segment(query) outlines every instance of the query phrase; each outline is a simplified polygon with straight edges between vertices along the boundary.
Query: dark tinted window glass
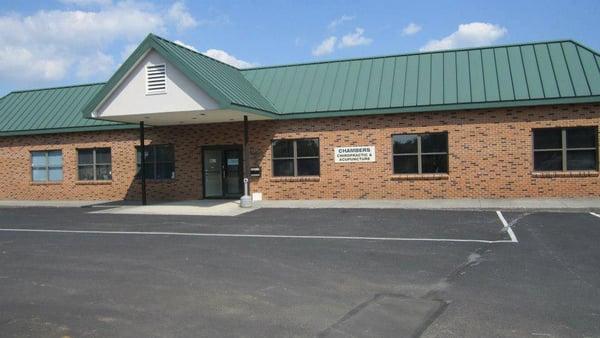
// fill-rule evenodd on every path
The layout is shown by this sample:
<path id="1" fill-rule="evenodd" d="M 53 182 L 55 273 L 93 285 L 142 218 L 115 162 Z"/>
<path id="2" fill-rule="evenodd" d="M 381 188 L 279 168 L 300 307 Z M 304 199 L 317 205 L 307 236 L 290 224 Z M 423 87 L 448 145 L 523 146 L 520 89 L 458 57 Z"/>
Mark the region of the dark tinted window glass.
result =
<path id="1" fill-rule="evenodd" d="M 109 180 L 112 178 L 111 171 L 111 166 L 109 165 L 97 165 L 96 168 L 96 179 L 99 180 Z"/>
<path id="2" fill-rule="evenodd" d="M 146 178 L 152 179 L 155 178 L 154 165 L 154 163 L 150 163 L 146 162 L 145 165 L 145 174 Z"/>
<path id="3" fill-rule="evenodd" d="M 414 156 L 411 155 L 407 156 L 394 156 L 394 173 L 402 174 L 403 173 L 418 173 L 418 156 L 414 155 Z"/>
<path id="4" fill-rule="evenodd" d="M 448 173 L 448 159 L 447 155 L 422 155 L 422 173 Z"/>
<path id="5" fill-rule="evenodd" d="M 273 163 L 273 175 L 276 176 L 294 176 L 294 161 L 291 159 L 288 159 L 284 160 L 274 160 Z"/>
<path id="6" fill-rule="evenodd" d="M 443 133 L 436 133 L 432 134 L 425 134 L 421 135 L 421 153 L 442 152 L 447 152 L 448 150 L 447 134 Z"/>
<path id="7" fill-rule="evenodd" d="M 94 178 L 94 167 L 90 165 L 86 166 L 80 166 L 78 170 L 78 176 L 79 180 L 93 180 Z"/>
<path id="8" fill-rule="evenodd" d="M 89 164 L 89 165 L 93 164 L 93 149 L 84 149 L 86 150 L 81 149 L 83 150 L 78 150 L 78 164 Z"/>
<path id="9" fill-rule="evenodd" d="M 597 132 L 595 128 L 575 128 L 566 130 L 567 144 L 567 148 L 596 148 L 596 136 Z"/>
<path id="10" fill-rule="evenodd" d="M 318 139 L 305 139 L 301 140 L 297 140 L 297 156 L 300 157 L 315 157 L 319 156 L 319 143 Z"/>
<path id="11" fill-rule="evenodd" d="M 562 134 L 561 129 L 540 129 L 538 130 L 534 130 L 533 135 L 534 133 L 534 149 L 558 149 L 562 148 Z"/>
<path id="12" fill-rule="evenodd" d="M 538 171 L 549 171 L 562 170 L 562 151 L 544 151 L 542 152 L 534 152 L 534 169 Z"/>
<path id="13" fill-rule="evenodd" d="M 393 135 L 393 154 L 408 153 L 417 153 L 417 135 Z"/>
<path id="14" fill-rule="evenodd" d="M 567 151 L 567 170 L 597 170 L 596 159 L 596 150 L 583 150 L 581 151 Z"/>
<path id="15" fill-rule="evenodd" d="M 170 162 L 166 162 L 164 163 L 157 163 L 156 166 L 156 179 L 171 179 L 175 178 L 174 173 L 174 163 Z"/>
<path id="16" fill-rule="evenodd" d="M 111 162 L 111 153 L 110 148 L 98 148 L 100 149 L 96 149 L 96 163 L 99 164 L 110 164 Z"/>
<path id="17" fill-rule="evenodd" d="M 147 162 L 154 161 L 155 157 L 154 156 L 154 150 L 155 146 L 151 146 L 147 145 L 146 147 L 145 145 L 145 161 Z M 141 151 L 140 147 L 137 147 L 137 160 L 139 164 L 141 161 L 141 156 L 140 158 Z"/>
<path id="18" fill-rule="evenodd" d="M 320 168 L 319 151 L 319 139 L 313 139 L 283 140 L 276 140 L 272 142 L 273 160 L 273 176 L 315 176 L 319 175 Z"/>
<path id="19" fill-rule="evenodd" d="M 315 176 L 319 175 L 319 160 L 320 159 L 317 158 L 313 159 L 299 159 L 297 160 L 297 164 L 298 168 L 297 168 L 299 177 L 300 176 Z"/>
<path id="20" fill-rule="evenodd" d="M 174 160 L 174 149 L 172 145 L 160 145 L 153 148 L 156 153 L 156 161 L 159 162 L 173 162 Z"/>
<path id="21" fill-rule="evenodd" d="M 278 140 L 273 142 L 273 158 L 289 157 L 293 157 L 293 141 L 287 140 Z"/>
<path id="22" fill-rule="evenodd" d="M 174 147 L 171 145 L 147 145 L 145 148 L 145 176 L 149 179 L 175 179 L 174 151 Z M 141 152 L 140 147 L 137 147 L 137 172 L 136 177 L 140 177 L 139 173 L 141 165 Z"/>

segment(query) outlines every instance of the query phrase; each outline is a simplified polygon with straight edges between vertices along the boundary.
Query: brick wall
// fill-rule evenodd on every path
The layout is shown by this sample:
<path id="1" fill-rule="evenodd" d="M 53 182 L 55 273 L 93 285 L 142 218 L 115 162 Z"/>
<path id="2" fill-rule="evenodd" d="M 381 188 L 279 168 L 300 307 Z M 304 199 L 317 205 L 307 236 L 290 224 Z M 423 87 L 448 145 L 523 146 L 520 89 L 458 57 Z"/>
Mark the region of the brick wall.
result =
<path id="1" fill-rule="evenodd" d="M 596 126 L 600 125 L 600 105 L 568 105 L 505 109 L 349 117 L 303 120 L 250 122 L 250 166 L 261 165 L 262 178 L 252 179 L 252 191 L 261 191 L 266 199 L 351 199 L 362 198 L 379 199 L 412 198 L 600 197 L 600 179 L 597 172 L 561 173 L 539 175 L 532 172 L 532 128 L 549 127 Z M 137 130 L 10 137 L 0 138 L 0 177 L 3 183 L 0 189 L 0 199 L 139 199 L 140 184 L 133 178 L 135 173 L 135 147 L 138 143 Z M 151 128 L 147 130 L 148 144 L 170 143 L 175 145 L 176 179 L 165 181 L 148 181 L 148 199 L 196 199 L 202 196 L 201 146 L 242 144 L 242 123 L 225 123 L 221 124 Z M 397 133 L 416 133 L 448 131 L 449 149 L 449 174 L 432 176 L 392 175 L 391 135 Z M 271 139 L 318 137 L 320 141 L 321 173 L 320 178 L 272 178 L 271 173 Z M 104 183 L 77 182 L 76 148 L 112 147 L 113 181 Z M 56 184 L 36 184 L 31 182 L 30 150 L 62 149 L 64 160 L 64 181 Z M 376 163 L 334 163 L 334 147 L 376 145 Z"/>

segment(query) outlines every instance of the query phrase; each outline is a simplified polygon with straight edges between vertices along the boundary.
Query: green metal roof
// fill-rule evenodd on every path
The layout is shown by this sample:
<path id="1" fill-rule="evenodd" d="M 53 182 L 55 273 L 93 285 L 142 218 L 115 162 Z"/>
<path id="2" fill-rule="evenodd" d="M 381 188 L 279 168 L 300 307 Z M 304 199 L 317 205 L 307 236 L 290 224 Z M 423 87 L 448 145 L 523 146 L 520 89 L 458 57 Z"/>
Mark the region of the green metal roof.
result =
<path id="1" fill-rule="evenodd" d="M 248 80 L 275 106 L 277 113 L 301 117 L 310 117 L 391 112 L 489 108 L 511 106 L 598 101 L 600 93 L 600 56 L 595 52 L 571 40 L 432 52 L 368 58 L 266 67 L 241 70 Z"/>
<path id="2" fill-rule="evenodd" d="M 150 50 L 154 50 L 174 65 L 214 99 L 219 103 L 221 109 L 247 109 L 270 116 L 275 109 L 255 88 L 242 74 L 238 69 L 175 43 L 149 33 L 146 38 L 108 81 L 102 89 L 93 96 L 82 112 L 89 117 L 94 109 L 103 101 L 128 73 L 140 59 L 144 55 Z"/>
<path id="3" fill-rule="evenodd" d="M 85 104 L 89 102 L 90 98 L 102 88 L 103 83 L 74 86 L 62 87 L 11 92 L 0 100 L 0 136 L 31 134 L 53 133 L 58 132 L 100 130 L 109 129 L 130 128 L 134 126 L 119 123 L 99 120 L 87 119 L 81 115 L 81 110 Z"/>
<path id="4" fill-rule="evenodd" d="M 151 49 L 158 52 L 216 100 L 222 109 L 234 109 L 262 114 L 275 119 L 284 119 L 451 110 L 600 102 L 600 54 L 576 42 L 567 40 L 387 56 L 245 69 L 238 69 L 159 37 L 150 34 L 106 83 L 13 92 L 0 99 L 0 135 L 10 135 L 127 128 L 135 126 L 86 118 L 112 91 L 144 55 Z"/>

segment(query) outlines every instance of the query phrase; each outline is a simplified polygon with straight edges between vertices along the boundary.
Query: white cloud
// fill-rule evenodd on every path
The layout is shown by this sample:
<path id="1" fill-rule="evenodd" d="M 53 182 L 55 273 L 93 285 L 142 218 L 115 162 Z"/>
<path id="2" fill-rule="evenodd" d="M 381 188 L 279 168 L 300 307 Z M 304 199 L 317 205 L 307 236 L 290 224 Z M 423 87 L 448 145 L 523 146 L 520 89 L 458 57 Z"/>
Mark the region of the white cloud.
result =
<path id="1" fill-rule="evenodd" d="M 194 17 L 190 14 L 185 5 L 183 1 L 177 1 L 171 6 L 168 12 L 168 18 L 173 22 L 174 22 L 178 30 L 183 30 L 195 27 L 199 24 Z"/>
<path id="2" fill-rule="evenodd" d="M 422 26 L 417 24 L 413 22 L 412 22 L 405 26 L 402 31 L 402 35 L 406 36 L 411 35 L 413 35 L 421 31 L 422 30 Z"/>
<path id="3" fill-rule="evenodd" d="M 318 46 L 313 49 L 312 54 L 315 56 L 320 56 L 328 54 L 330 54 L 334 51 L 337 38 L 334 36 L 330 36 L 321 42 Z"/>
<path id="4" fill-rule="evenodd" d="M 112 4 L 112 0 L 60 0 L 61 3 L 68 5 L 73 5 L 81 7 L 96 6 L 107 6 Z"/>
<path id="5" fill-rule="evenodd" d="M 176 8 L 175 12 L 181 14 L 181 7 L 165 5 L 161 7 L 148 3 L 131 0 L 116 2 L 97 0 L 63 0 L 63 2 L 75 5 L 103 5 L 95 9 L 71 9 L 41 10 L 28 15 L 13 13 L 0 15 L 0 81 L 10 82 L 16 86 L 29 85 L 41 86 L 45 82 L 56 82 L 72 76 L 88 79 L 103 80 L 113 71 L 116 66 L 114 58 L 126 58 L 149 32 L 164 34 L 178 25 L 167 18 L 163 18 L 165 11 Z M 114 46 L 123 46 L 121 52 L 114 53 Z M 191 25 L 188 17 L 183 25 Z"/>
<path id="6" fill-rule="evenodd" d="M 365 31 L 363 28 L 357 27 L 353 33 L 349 33 L 343 36 L 338 46 L 340 48 L 350 47 L 354 47 L 362 45 L 367 45 L 371 43 L 372 39 L 368 38 L 363 35 Z"/>
<path id="7" fill-rule="evenodd" d="M 419 50 L 422 51 L 426 51 L 450 49 L 464 47 L 485 46 L 490 45 L 507 34 L 507 29 L 498 25 L 480 22 L 471 22 L 473 23 L 460 24 L 457 31 L 439 40 L 431 40 Z"/>
<path id="8" fill-rule="evenodd" d="M 202 53 L 203 54 L 212 58 L 228 64 L 237 68 L 248 68 L 257 66 L 257 64 L 242 60 L 235 57 L 222 50 L 216 49 L 209 49 Z M 196 49 L 190 46 L 192 50 L 196 50 Z M 187 45 L 183 44 L 182 45 L 187 47 Z"/>
<path id="9" fill-rule="evenodd" d="M 328 28 L 333 30 L 334 29 L 338 26 L 344 23 L 344 22 L 351 21 L 355 19 L 355 16 L 343 15 L 340 17 L 335 19 L 329 23 Z"/>
<path id="10" fill-rule="evenodd" d="M 175 40 L 174 43 L 178 44 L 184 47 L 197 52 L 198 50 L 194 47 L 179 40 Z"/>
<path id="11" fill-rule="evenodd" d="M 120 56 L 121 60 L 124 60 L 128 58 L 134 51 L 138 46 L 139 44 L 132 43 L 130 44 L 126 44 L 122 51 Z"/>
<path id="12" fill-rule="evenodd" d="M 114 69 L 115 64 L 112 56 L 103 53 L 98 51 L 95 55 L 86 56 L 77 61 L 77 70 L 76 74 L 78 78 L 84 79 L 88 79 L 99 75 L 103 75 L 108 77 Z"/>
<path id="13" fill-rule="evenodd" d="M 257 66 L 257 64 L 239 59 L 223 50 L 215 49 L 209 49 L 202 53 L 202 54 L 230 65 L 239 68 L 248 68 Z M 175 40 L 174 42 L 184 47 L 194 51 L 198 52 L 198 49 L 191 45 L 185 43 L 179 40 Z"/>
<path id="14" fill-rule="evenodd" d="M 11 79 L 15 80 L 24 79 L 38 79 L 48 81 L 60 80 L 66 75 L 69 64 L 63 58 L 50 56 L 40 58 L 31 51 L 25 48 L 17 46 L 2 46 L 0 49 L 0 79 Z"/>

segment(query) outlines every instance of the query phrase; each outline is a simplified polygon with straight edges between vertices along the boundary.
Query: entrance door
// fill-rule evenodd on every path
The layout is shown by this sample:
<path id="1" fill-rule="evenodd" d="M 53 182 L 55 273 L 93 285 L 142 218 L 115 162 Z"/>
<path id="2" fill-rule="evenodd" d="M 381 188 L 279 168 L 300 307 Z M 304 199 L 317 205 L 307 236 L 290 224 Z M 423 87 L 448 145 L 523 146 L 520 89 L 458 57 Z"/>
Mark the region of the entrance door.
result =
<path id="1" fill-rule="evenodd" d="M 241 147 L 214 147 L 203 149 L 204 167 L 204 198 L 238 198 L 243 194 L 242 187 L 243 180 L 242 151 Z"/>

